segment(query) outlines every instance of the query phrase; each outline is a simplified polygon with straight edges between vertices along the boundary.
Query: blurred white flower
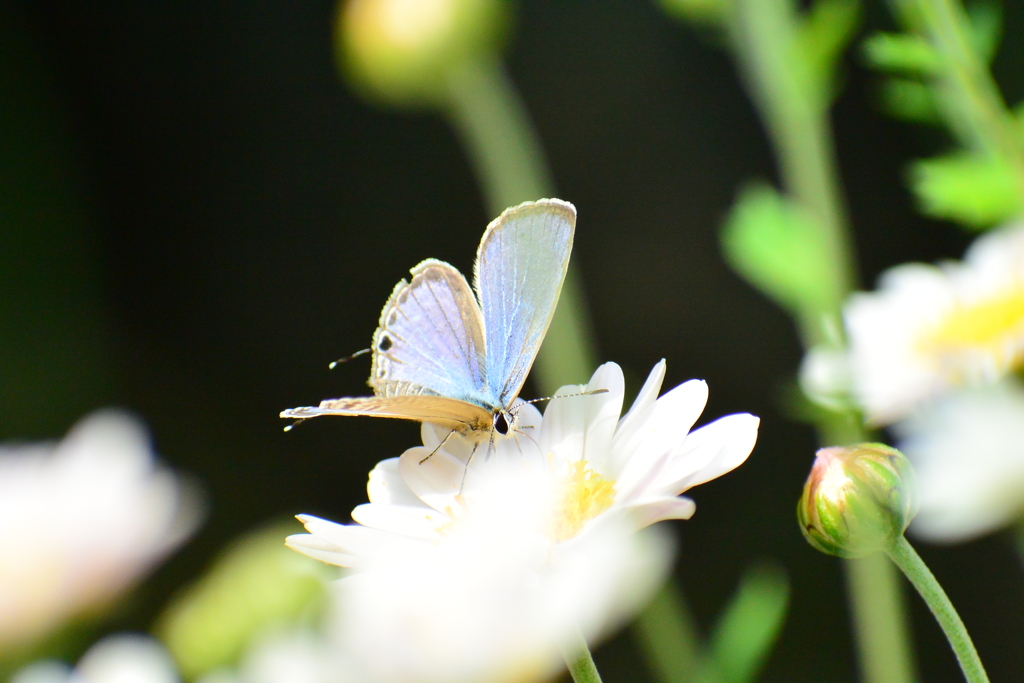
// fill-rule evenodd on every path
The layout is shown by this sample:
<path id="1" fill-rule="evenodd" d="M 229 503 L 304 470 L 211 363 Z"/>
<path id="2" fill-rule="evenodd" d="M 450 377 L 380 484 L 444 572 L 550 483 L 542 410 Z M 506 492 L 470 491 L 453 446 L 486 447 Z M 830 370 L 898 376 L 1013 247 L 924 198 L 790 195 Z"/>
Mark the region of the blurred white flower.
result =
<path id="1" fill-rule="evenodd" d="M 289 537 L 288 546 L 325 562 L 363 570 L 338 582 L 334 633 L 366 678 L 373 681 L 519 681 L 550 673 L 557 664 L 559 642 L 576 628 L 592 639 L 635 612 L 661 579 L 670 554 L 668 541 L 654 530 L 637 530 L 659 520 L 691 517 L 695 504 L 677 494 L 731 470 L 745 460 L 756 441 L 757 417 L 733 414 L 689 434 L 707 399 L 706 384 L 691 380 L 656 400 L 666 368 L 663 361 L 655 367 L 629 412 L 620 419 L 624 390 L 621 370 L 613 362 L 600 367 L 586 387 L 562 387 L 559 395 L 604 389 L 604 393 L 553 399 L 543 419 L 530 404 L 517 403 L 519 432 L 512 438 L 480 446 L 467 472 L 474 445 L 427 424 L 422 429 L 424 445 L 381 463 L 371 472 L 368 488 L 370 502 L 352 511 L 357 525 L 340 525 L 309 516 L 300 516 L 310 533 Z"/>
<path id="2" fill-rule="evenodd" d="M 922 264 L 904 264 L 883 273 L 877 292 L 853 294 L 844 312 L 849 341 L 854 392 L 871 422 L 885 424 L 905 416 L 924 401 L 955 387 L 992 383 L 1020 362 L 1024 353 L 1024 226 L 1017 225 L 989 233 L 975 240 L 962 261 L 933 266 Z"/>
<path id="3" fill-rule="evenodd" d="M 248 647 L 237 670 L 219 669 L 204 676 L 196 683 L 351 683 L 353 679 L 346 677 L 343 667 L 339 667 L 339 659 L 320 633 L 304 628 L 281 628 L 272 630 L 255 639 Z"/>
<path id="4" fill-rule="evenodd" d="M 178 683 L 180 679 L 170 656 L 159 643 L 150 637 L 136 634 L 118 634 L 103 639 L 88 650 L 73 671 L 61 663 L 50 661 L 37 662 L 19 671 L 10 683 Z"/>
<path id="5" fill-rule="evenodd" d="M 0 445 L 0 594 L 0 649 L 40 637 L 69 617 L 102 607 L 190 534 L 198 520 L 197 506 L 184 503 L 181 487 L 172 474 L 156 465 L 146 432 L 138 420 L 119 412 L 103 411 L 83 419 L 59 444 Z"/>
<path id="6" fill-rule="evenodd" d="M 897 446 L 911 459 L 915 466 L 920 494 L 920 511 L 909 530 L 919 537 L 937 542 L 960 542 L 982 535 L 1018 520 L 1024 515 L 1024 388 L 1016 379 L 1008 378 L 997 384 L 954 392 L 892 427 L 901 438 Z"/>

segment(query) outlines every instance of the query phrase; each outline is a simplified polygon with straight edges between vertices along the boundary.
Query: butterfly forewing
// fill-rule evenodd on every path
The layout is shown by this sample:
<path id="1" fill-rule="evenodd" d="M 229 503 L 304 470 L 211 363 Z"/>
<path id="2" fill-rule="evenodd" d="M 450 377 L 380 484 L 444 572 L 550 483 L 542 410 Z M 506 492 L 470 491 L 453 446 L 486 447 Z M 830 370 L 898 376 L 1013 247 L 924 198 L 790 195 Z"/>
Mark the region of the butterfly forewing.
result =
<path id="1" fill-rule="evenodd" d="M 551 320 L 566 273 L 573 240 L 576 212 L 572 205 L 560 200 L 548 199 L 523 204 L 507 210 L 487 227 L 478 252 L 474 282 L 483 313 L 486 342 L 486 368 L 491 390 L 502 406 L 508 406 L 518 394 L 532 365 Z"/>
<path id="2" fill-rule="evenodd" d="M 373 359 L 370 383 L 378 396 L 392 397 L 412 393 L 419 394 L 421 387 L 436 395 L 478 403 L 486 403 L 485 356 L 481 315 L 474 295 L 464 277 L 453 267 L 440 261 L 428 260 L 413 268 L 411 282 L 402 281 L 398 284 L 384 308 L 373 341 Z"/>

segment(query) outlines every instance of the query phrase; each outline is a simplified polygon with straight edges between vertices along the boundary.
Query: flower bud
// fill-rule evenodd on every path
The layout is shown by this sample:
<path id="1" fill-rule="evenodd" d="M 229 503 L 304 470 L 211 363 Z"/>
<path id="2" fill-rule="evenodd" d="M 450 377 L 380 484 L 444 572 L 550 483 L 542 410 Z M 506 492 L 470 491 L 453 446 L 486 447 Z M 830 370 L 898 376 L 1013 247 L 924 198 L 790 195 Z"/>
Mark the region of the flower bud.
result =
<path id="1" fill-rule="evenodd" d="M 819 450 L 798 506 L 797 515 L 804 536 L 813 547 L 825 553 L 847 558 L 860 557 L 888 549 L 903 533 L 915 515 L 918 507 L 913 470 L 907 458 L 899 451 L 883 444 L 865 443 L 851 446 L 824 448 Z"/>
<path id="2" fill-rule="evenodd" d="M 348 0 L 340 10 L 336 31 L 336 53 L 340 68 L 354 86 L 370 98 L 401 105 L 438 103 L 443 97 L 445 79 L 451 70 L 470 60 L 496 52 L 502 46 L 509 10 L 506 0 Z"/>

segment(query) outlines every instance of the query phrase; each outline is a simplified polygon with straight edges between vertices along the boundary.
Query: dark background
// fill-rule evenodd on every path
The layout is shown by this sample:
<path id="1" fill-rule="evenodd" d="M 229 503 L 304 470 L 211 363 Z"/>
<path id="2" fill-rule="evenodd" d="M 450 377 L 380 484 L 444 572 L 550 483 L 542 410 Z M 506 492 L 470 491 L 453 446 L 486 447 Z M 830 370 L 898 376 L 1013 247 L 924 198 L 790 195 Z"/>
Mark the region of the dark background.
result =
<path id="1" fill-rule="evenodd" d="M 0 11 L 0 267 L 0 437 L 57 437 L 90 408 L 125 405 L 146 418 L 164 461 L 202 481 L 210 503 L 208 522 L 194 540 L 155 574 L 108 627 L 145 629 L 172 591 L 197 574 L 227 540 L 265 520 L 306 512 L 341 521 L 365 498 L 366 473 L 376 463 L 418 442 L 417 426 L 370 420 L 321 420 L 284 435 L 279 410 L 335 396 L 365 394 L 365 358 L 328 373 L 327 362 L 366 346 L 392 285 L 423 257 L 441 258 L 468 272 L 488 214 L 456 136 L 438 116 L 384 111 L 357 100 L 338 79 L 332 62 L 330 2 L 207 2 L 197 3 L 4 3 Z M 693 492 L 699 513 L 675 527 L 682 542 L 677 575 L 706 630 L 749 562 L 773 557 L 785 564 L 794 585 L 791 613 L 763 680 L 853 681 L 856 677 L 839 561 L 814 552 L 799 535 L 793 511 L 815 447 L 812 431 L 785 418 L 779 400 L 801 357 L 789 320 L 727 269 L 719 255 L 716 232 L 740 183 L 775 176 L 770 150 L 728 58 L 711 37 L 678 24 L 646 0 L 521 1 L 507 63 L 543 139 L 561 197 L 576 203 L 580 217 L 573 259 L 582 272 L 601 359 L 621 363 L 634 386 L 662 356 L 668 359 L 667 389 L 691 377 L 706 378 L 712 392 L 705 419 L 747 410 L 763 417 L 759 445 L 743 468 Z M 888 120 L 873 106 L 874 79 L 849 57 L 844 91 L 834 110 L 837 145 L 865 283 L 896 262 L 959 256 L 970 236 L 917 216 L 901 178 L 906 160 L 942 150 L 942 134 Z M 958 547 L 919 546 L 966 621 L 994 680 L 1017 680 L 1024 669 L 1024 572 L 1005 533 Z M 942 635 L 916 596 L 910 598 L 923 681 L 962 680 Z M 1011 103 L 1024 94 L 1024 12 L 1012 2 L 996 71 Z M 643 666 L 626 632 L 596 653 L 605 681 L 640 681 Z M 867 27 L 888 26 L 882 6 L 867 6 Z"/>

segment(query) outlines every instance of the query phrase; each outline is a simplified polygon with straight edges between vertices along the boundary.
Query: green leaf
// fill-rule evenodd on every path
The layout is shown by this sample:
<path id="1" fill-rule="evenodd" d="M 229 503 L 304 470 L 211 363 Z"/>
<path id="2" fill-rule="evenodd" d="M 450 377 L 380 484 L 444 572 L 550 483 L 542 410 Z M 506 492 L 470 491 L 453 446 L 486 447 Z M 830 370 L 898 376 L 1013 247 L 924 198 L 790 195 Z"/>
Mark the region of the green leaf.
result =
<path id="1" fill-rule="evenodd" d="M 951 220 L 973 229 L 985 229 L 1019 215 L 1024 207 L 1020 197 L 1014 169 L 1005 160 L 958 153 L 915 162 L 910 169 L 910 182 L 922 212 L 933 217 Z"/>
<path id="2" fill-rule="evenodd" d="M 941 125 L 943 120 L 939 108 L 935 91 L 931 86 L 918 81 L 905 78 L 893 77 L 885 80 L 880 86 L 879 95 L 881 105 L 885 112 L 894 117 L 902 120 L 931 125 Z"/>
<path id="3" fill-rule="evenodd" d="M 764 184 L 754 184 L 742 190 L 724 226 L 721 237 L 725 257 L 735 271 L 779 305 L 798 315 L 813 314 L 834 309 L 840 304 L 841 296 L 828 269 L 831 262 L 829 246 L 810 216 L 806 215 L 799 207 L 780 196 L 773 188 Z"/>
<path id="4" fill-rule="evenodd" d="M 730 0 L 658 0 L 658 3 L 667 14 L 679 20 L 708 25 L 720 25 L 724 23 L 731 5 Z"/>
<path id="5" fill-rule="evenodd" d="M 991 63 L 996 53 L 1002 37 L 1003 23 L 1002 5 L 997 0 L 977 0 L 965 6 L 970 23 L 972 43 L 981 58 L 987 63 Z"/>
<path id="6" fill-rule="evenodd" d="M 688 608 L 682 591 L 673 581 L 667 581 L 635 621 L 634 633 L 656 679 L 661 683 L 692 683 L 699 678 L 703 667 L 702 643 L 692 616 Z"/>
<path id="7" fill-rule="evenodd" d="M 797 40 L 797 44 L 809 75 L 813 84 L 822 93 L 824 101 L 830 101 L 837 90 L 836 83 L 837 67 L 842 53 L 855 35 L 860 22 L 860 5 L 858 0 L 818 0 L 810 8 L 800 25 Z"/>
<path id="8" fill-rule="evenodd" d="M 789 601 L 789 582 L 784 568 L 774 563 L 763 563 L 752 567 L 745 572 L 736 593 L 722 613 L 710 640 L 710 651 L 720 683 L 746 683 L 754 680 L 767 658 L 783 625 Z"/>
<path id="9" fill-rule="evenodd" d="M 326 580 L 335 577 L 326 565 L 301 555 L 283 546 L 285 537 L 296 530 L 294 523 L 273 525 L 246 536 L 222 553 L 208 573 L 175 598 L 158 620 L 155 631 L 175 658 L 184 677 L 190 680 L 218 667 L 232 665 L 242 653 L 252 637 L 271 624 L 296 620 L 313 606 L 324 593 Z"/>
<path id="10" fill-rule="evenodd" d="M 923 77 L 932 76 L 940 72 L 942 65 L 942 58 L 924 38 L 918 35 L 877 32 L 865 39 L 862 45 L 862 54 L 868 65 L 876 70 Z"/>

